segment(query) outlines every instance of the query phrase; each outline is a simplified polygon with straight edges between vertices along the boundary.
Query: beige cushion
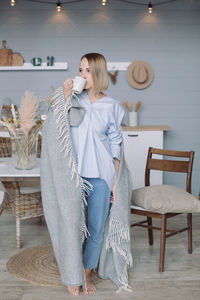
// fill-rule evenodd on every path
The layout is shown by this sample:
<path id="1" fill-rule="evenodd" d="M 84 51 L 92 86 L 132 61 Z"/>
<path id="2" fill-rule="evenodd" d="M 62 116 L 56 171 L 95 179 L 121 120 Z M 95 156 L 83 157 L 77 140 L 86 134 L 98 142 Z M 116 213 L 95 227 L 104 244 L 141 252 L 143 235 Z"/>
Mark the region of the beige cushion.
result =
<path id="1" fill-rule="evenodd" d="M 131 209 L 134 209 L 143 211 L 147 211 L 147 209 L 145 209 L 139 206 L 133 205 L 131 205 Z M 166 214 L 164 212 L 160 212 L 160 214 Z"/>
<path id="2" fill-rule="evenodd" d="M 132 191 L 132 204 L 139 206 L 147 210 L 155 212 L 164 213 L 185 213 L 200 212 L 200 201 L 189 193 L 180 188 L 174 186 L 166 185 L 157 185 L 155 186 L 151 186 L 138 189 Z"/>

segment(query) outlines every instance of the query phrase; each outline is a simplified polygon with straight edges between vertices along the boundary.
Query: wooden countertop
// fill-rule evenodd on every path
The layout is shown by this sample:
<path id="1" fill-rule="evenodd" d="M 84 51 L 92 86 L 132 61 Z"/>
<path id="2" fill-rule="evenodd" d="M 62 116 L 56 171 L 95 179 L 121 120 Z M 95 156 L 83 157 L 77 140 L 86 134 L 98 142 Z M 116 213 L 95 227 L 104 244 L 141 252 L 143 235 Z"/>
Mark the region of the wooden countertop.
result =
<path id="1" fill-rule="evenodd" d="M 168 131 L 173 130 L 167 125 L 141 125 L 139 126 L 122 126 L 122 130 L 125 131 Z"/>
<path id="2" fill-rule="evenodd" d="M 122 130 L 125 131 L 171 131 L 172 129 L 167 125 L 141 125 L 139 126 L 122 126 Z M 4 132 L 8 130 L 7 129 L 0 126 L 0 132 Z"/>

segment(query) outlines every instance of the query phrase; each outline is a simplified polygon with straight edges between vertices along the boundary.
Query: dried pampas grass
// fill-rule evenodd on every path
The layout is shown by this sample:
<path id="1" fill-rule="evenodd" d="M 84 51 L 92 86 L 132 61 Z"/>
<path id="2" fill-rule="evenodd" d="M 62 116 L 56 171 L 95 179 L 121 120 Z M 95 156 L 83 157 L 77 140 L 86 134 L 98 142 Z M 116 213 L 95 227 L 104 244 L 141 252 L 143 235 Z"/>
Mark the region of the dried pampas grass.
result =
<path id="1" fill-rule="evenodd" d="M 15 113 L 13 110 L 13 119 L 9 120 L 10 119 L 0 121 L 0 124 L 7 127 L 11 137 L 12 137 L 11 141 L 12 149 L 12 155 L 15 166 L 20 169 L 29 169 L 33 167 L 35 163 L 36 155 L 37 151 L 36 146 L 37 148 L 37 136 L 38 132 L 41 127 L 43 122 L 41 120 L 39 115 L 40 111 L 40 104 L 38 100 L 35 96 L 33 92 L 26 91 L 24 96 L 22 97 L 21 104 L 19 112 L 15 117 Z"/>
<path id="2" fill-rule="evenodd" d="M 20 124 L 22 129 L 26 136 L 28 134 L 32 127 L 36 124 L 38 111 L 38 103 L 37 99 L 33 93 L 29 91 L 26 91 L 24 97 L 22 97 L 21 104 L 19 111 Z"/>
<path id="3" fill-rule="evenodd" d="M 16 137 L 16 132 L 15 128 L 16 130 L 14 123 L 9 123 L 5 121 L 1 121 L 0 119 L 0 124 L 2 124 L 5 128 L 6 126 L 11 136 Z"/>

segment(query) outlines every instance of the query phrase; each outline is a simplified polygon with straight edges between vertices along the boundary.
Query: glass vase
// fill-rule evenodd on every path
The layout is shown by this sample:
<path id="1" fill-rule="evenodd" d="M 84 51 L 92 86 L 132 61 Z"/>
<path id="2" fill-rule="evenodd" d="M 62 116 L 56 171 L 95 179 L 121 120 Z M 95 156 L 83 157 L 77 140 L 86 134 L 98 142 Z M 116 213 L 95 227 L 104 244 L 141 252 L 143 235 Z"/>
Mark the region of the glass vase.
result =
<path id="1" fill-rule="evenodd" d="M 21 130 L 17 130 L 15 136 L 11 136 L 11 141 L 12 159 L 13 165 L 18 169 L 30 169 L 34 168 L 36 162 L 37 152 L 37 134 L 33 135 L 34 134 L 26 134 Z"/>

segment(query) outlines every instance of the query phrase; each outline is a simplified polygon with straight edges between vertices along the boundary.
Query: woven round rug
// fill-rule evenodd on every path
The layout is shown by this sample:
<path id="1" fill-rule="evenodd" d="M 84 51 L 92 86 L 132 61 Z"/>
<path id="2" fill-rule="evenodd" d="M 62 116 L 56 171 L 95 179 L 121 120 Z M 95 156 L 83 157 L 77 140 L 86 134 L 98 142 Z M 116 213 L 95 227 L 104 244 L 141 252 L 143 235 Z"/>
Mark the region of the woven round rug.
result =
<path id="1" fill-rule="evenodd" d="M 27 249 L 14 256 L 10 258 L 6 265 L 8 272 L 18 278 L 43 286 L 63 286 L 60 280 L 60 275 L 57 264 L 54 254 L 53 249 L 51 244 L 45 244 L 43 245 Z M 97 274 L 93 272 L 92 275 L 92 280 L 96 285 L 104 279 L 99 278 Z"/>

